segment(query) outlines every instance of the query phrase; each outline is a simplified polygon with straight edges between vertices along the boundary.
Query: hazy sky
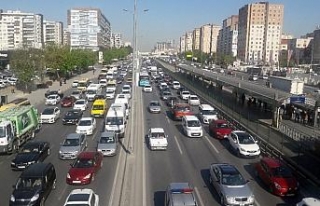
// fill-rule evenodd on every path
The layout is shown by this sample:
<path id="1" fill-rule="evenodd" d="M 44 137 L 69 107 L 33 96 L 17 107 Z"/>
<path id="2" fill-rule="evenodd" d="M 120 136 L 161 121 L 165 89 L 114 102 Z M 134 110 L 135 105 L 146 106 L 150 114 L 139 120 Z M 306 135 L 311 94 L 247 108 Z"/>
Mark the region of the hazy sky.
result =
<path id="1" fill-rule="evenodd" d="M 141 51 L 150 51 L 157 41 L 165 41 L 173 38 L 178 44 L 178 39 L 184 32 L 193 30 L 195 28 L 207 23 L 222 24 L 222 20 L 233 14 L 238 14 L 239 8 L 249 3 L 257 2 L 259 1 L 239 0 L 137 0 L 138 4 L 138 43 Z M 1 0 L 1 9 L 5 10 L 20 10 L 24 12 L 40 13 L 43 14 L 45 19 L 50 20 L 62 21 L 66 27 L 67 10 L 76 7 L 85 7 L 100 8 L 111 24 L 113 31 L 122 33 L 125 40 L 132 41 L 133 15 L 133 4 L 134 0 Z M 279 3 L 284 4 L 284 27 L 283 32 L 287 34 L 292 34 L 297 37 L 306 33 L 313 31 L 320 22 L 320 0 L 309 0 L 305 1 L 299 0 L 277 0 L 279 1 L 270 0 L 271 3 Z M 128 9 L 128 12 L 124 12 L 123 9 Z M 148 9 L 147 13 L 142 11 Z"/>

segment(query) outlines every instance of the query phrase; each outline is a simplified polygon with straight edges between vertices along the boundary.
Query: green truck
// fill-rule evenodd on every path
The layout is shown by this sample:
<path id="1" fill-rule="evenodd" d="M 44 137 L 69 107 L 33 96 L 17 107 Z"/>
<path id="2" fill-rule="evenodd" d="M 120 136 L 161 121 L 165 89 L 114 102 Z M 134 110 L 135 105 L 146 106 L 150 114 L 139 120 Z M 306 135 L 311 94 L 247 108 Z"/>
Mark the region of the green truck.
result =
<path id="1" fill-rule="evenodd" d="M 36 131 L 40 129 L 39 116 L 37 109 L 31 105 L 25 106 L 19 106 L 12 108 L 10 108 L 0 112 L 0 153 L 12 153 L 17 151 L 21 145 L 29 140 L 34 138 Z"/>

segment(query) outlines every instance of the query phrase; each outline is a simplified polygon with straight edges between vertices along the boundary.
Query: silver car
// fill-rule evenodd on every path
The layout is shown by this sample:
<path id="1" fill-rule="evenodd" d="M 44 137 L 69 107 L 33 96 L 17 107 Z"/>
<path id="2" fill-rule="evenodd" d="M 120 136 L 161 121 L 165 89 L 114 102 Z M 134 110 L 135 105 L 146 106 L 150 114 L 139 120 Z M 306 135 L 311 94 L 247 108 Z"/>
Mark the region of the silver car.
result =
<path id="1" fill-rule="evenodd" d="M 210 165 L 210 175 L 209 179 L 210 183 L 214 188 L 220 197 L 220 205 L 239 205 L 254 206 L 255 198 L 249 186 L 248 185 L 248 181 L 244 179 L 244 178 L 235 166 L 225 163 L 215 163 Z"/>
<path id="2" fill-rule="evenodd" d="M 102 132 L 98 141 L 97 147 L 97 151 L 102 153 L 105 156 L 115 156 L 117 153 L 117 141 L 118 143 L 117 135 L 113 132 L 108 131 L 106 132 Z"/>
<path id="3" fill-rule="evenodd" d="M 149 104 L 149 109 L 150 113 L 160 113 L 161 111 L 161 106 L 159 102 L 157 101 L 151 101 Z"/>
<path id="4" fill-rule="evenodd" d="M 66 137 L 64 141 L 61 145 L 59 151 L 59 158 L 62 159 L 76 159 L 79 153 L 80 153 L 86 149 L 87 147 L 87 142 L 86 135 L 84 134 L 71 133 Z"/>

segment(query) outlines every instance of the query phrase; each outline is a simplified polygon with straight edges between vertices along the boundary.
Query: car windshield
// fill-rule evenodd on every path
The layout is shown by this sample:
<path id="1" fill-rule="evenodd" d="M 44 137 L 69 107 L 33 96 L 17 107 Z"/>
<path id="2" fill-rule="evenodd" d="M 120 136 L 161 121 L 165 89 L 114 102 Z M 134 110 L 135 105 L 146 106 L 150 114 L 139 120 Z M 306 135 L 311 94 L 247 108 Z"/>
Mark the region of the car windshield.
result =
<path id="1" fill-rule="evenodd" d="M 80 105 L 84 105 L 85 103 L 85 101 L 78 101 L 76 102 L 75 103 L 75 104 Z"/>
<path id="2" fill-rule="evenodd" d="M 130 91 L 126 90 L 121 92 L 124 94 L 130 94 Z"/>
<path id="3" fill-rule="evenodd" d="M 225 185 L 235 186 L 238 185 L 242 185 L 246 184 L 246 181 L 245 180 L 240 173 L 237 172 L 231 173 L 232 172 L 225 174 L 222 175 L 222 184 Z"/>
<path id="4" fill-rule="evenodd" d="M 72 98 L 70 97 L 65 97 L 63 101 L 72 101 Z"/>
<path id="5" fill-rule="evenodd" d="M 0 127 L 0 138 L 6 137 L 6 128 L 2 127 Z"/>
<path id="6" fill-rule="evenodd" d="M 151 101 L 150 106 L 160 106 L 160 103 L 158 102 L 152 102 Z"/>
<path id="7" fill-rule="evenodd" d="M 44 115 L 50 115 L 54 113 L 54 109 L 52 108 L 48 108 L 44 109 L 45 110 L 41 113 Z"/>
<path id="8" fill-rule="evenodd" d="M 96 94 L 96 90 L 87 90 L 86 93 L 89 94 Z"/>
<path id="9" fill-rule="evenodd" d="M 147 86 L 143 86 L 146 88 L 151 88 L 151 86 L 145 85 Z"/>
<path id="10" fill-rule="evenodd" d="M 217 115 L 217 112 L 213 110 L 203 110 L 201 111 L 202 115 Z"/>
<path id="11" fill-rule="evenodd" d="M 155 133 L 151 133 L 151 138 L 153 138 L 160 139 L 165 137 L 165 134 L 162 132 L 153 132 Z"/>
<path id="12" fill-rule="evenodd" d="M 190 127 L 200 127 L 201 125 L 199 121 L 197 120 L 189 120 L 191 121 L 187 121 L 187 126 Z"/>
<path id="13" fill-rule="evenodd" d="M 92 121 L 90 120 L 81 120 L 78 124 L 78 126 L 91 126 L 92 125 Z"/>
<path id="14" fill-rule="evenodd" d="M 191 95 L 190 100 L 198 100 L 198 97 L 194 96 L 192 96 Z"/>
<path id="15" fill-rule="evenodd" d="M 107 90 L 106 92 L 107 94 L 111 94 L 116 93 L 112 90 L 111 92 L 111 90 Z"/>
<path id="16" fill-rule="evenodd" d="M 182 94 L 185 95 L 189 95 L 191 93 L 187 91 L 183 91 Z"/>
<path id="17" fill-rule="evenodd" d="M 16 186 L 17 189 L 23 189 L 27 188 L 31 189 L 36 188 L 41 188 L 42 186 L 42 182 L 41 178 L 19 178 L 17 183 Z"/>
<path id="18" fill-rule="evenodd" d="M 106 121 L 107 125 L 122 125 L 123 123 L 123 118 L 121 117 L 107 117 Z"/>
<path id="19" fill-rule="evenodd" d="M 47 97 L 49 98 L 47 99 L 56 99 L 56 96 L 51 95 Z"/>
<path id="20" fill-rule="evenodd" d="M 191 110 L 190 109 L 188 106 L 178 106 L 174 109 L 177 111 L 187 112 Z"/>
<path id="21" fill-rule="evenodd" d="M 31 145 L 27 146 L 27 144 L 23 149 L 22 147 L 21 153 L 38 153 L 39 151 L 38 145 Z"/>
<path id="22" fill-rule="evenodd" d="M 78 116 L 79 114 L 79 112 L 70 111 L 68 112 L 67 112 L 65 116 L 68 117 Z"/>
<path id="23" fill-rule="evenodd" d="M 85 159 L 80 158 L 78 159 L 77 159 L 73 165 L 73 167 L 78 168 L 88 168 L 93 167 L 93 160 L 91 159 Z"/>
<path id="24" fill-rule="evenodd" d="M 83 203 L 68 203 L 64 206 L 91 206 L 89 204 Z"/>
<path id="25" fill-rule="evenodd" d="M 255 142 L 253 138 L 253 137 L 246 133 L 239 133 L 237 134 L 238 138 L 240 144 L 254 144 Z"/>
<path id="26" fill-rule="evenodd" d="M 103 105 L 93 105 L 92 111 L 93 110 L 103 110 L 104 109 Z"/>
<path id="27" fill-rule="evenodd" d="M 229 125 L 226 123 L 218 123 L 217 126 L 217 128 L 229 128 Z"/>
<path id="28" fill-rule="evenodd" d="M 271 169 L 271 174 L 272 172 L 273 176 L 281 178 L 292 178 L 293 176 L 291 172 L 287 167 L 281 166 L 280 167 L 274 168 Z"/>
<path id="29" fill-rule="evenodd" d="M 109 136 L 105 137 L 101 137 L 99 143 L 106 144 L 116 143 L 115 142 L 115 141 L 114 137 L 111 136 L 107 137 Z"/>
<path id="30" fill-rule="evenodd" d="M 79 144 L 79 139 L 66 139 L 63 144 L 63 146 L 79 146 L 80 142 Z"/>

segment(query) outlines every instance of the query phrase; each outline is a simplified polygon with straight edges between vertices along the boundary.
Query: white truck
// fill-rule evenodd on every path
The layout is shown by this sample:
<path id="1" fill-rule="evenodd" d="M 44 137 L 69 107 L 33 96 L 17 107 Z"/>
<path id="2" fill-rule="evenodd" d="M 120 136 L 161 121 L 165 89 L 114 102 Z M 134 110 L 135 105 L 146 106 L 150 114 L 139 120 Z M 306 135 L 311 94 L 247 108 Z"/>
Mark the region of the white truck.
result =
<path id="1" fill-rule="evenodd" d="M 126 122 L 126 115 L 123 110 L 121 110 L 109 107 L 111 108 L 109 109 L 105 119 L 105 131 L 108 131 L 115 132 L 115 133 L 119 138 L 122 137 L 122 138 L 124 137 Z"/>
<path id="2" fill-rule="evenodd" d="M 291 94 L 298 95 L 304 94 L 304 82 L 298 79 L 291 79 L 283 77 L 274 76 L 270 76 L 268 82 L 268 83 L 270 86 L 272 88 L 284 91 L 285 92 L 287 92 Z"/>
<path id="3" fill-rule="evenodd" d="M 167 150 L 168 143 L 167 139 L 167 135 L 165 133 L 163 128 L 151 128 L 150 130 L 149 128 L 148 136 L 149 146 L 151 150 Z"/>

